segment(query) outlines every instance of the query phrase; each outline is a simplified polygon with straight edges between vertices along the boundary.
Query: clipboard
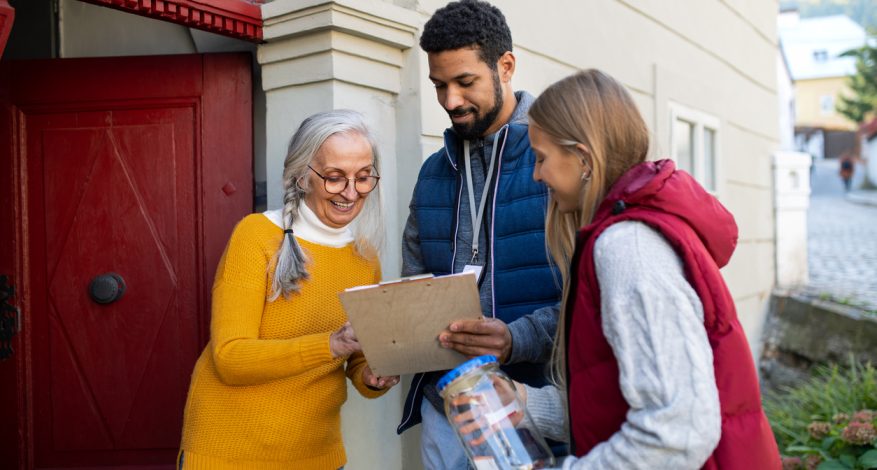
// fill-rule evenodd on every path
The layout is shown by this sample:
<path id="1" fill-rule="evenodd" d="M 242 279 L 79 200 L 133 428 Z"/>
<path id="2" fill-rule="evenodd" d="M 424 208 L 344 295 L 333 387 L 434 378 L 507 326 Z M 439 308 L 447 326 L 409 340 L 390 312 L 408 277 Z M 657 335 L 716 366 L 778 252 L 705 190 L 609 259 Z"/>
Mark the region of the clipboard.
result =
<path id="1" fill-rule="evenodd" d="M 435 277 L 431 275 L 419 276 L 367 286 L 354 287 L 339 293 L 340 300 L 361 345 L 365 356 L 373 372 L 379 376 L 388 376 L 451 369 L 465 361 L 467 357 L 453 350 L 442 348 L 437 337 L 453 320 L 481 318 L 481 308 L 475 274 L 471 272 L 455 274 Z"/>

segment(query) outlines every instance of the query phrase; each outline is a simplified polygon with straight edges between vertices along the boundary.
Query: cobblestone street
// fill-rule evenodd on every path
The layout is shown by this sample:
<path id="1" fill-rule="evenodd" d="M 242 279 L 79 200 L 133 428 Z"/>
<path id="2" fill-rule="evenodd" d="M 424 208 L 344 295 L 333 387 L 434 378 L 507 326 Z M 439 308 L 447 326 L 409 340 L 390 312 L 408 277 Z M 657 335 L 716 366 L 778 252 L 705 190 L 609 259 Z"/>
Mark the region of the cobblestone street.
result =
<path id="1" fill-rule="evenodd" d="M 816 161 L 812 179 L 812 192 L 808 217 L 808 242 L 810 283 L 806 289 L 812 295 L 833 297 L 835 301 L 877 309 L 877 206 L 852 202 L 845 198 L 842 182 L 838 174 L 838 160 Z M 853 188 L 858 188 L 863 173 L 862 168 L 857 168 Z M 872 198 L 877 204 L 877 198 Z"/>

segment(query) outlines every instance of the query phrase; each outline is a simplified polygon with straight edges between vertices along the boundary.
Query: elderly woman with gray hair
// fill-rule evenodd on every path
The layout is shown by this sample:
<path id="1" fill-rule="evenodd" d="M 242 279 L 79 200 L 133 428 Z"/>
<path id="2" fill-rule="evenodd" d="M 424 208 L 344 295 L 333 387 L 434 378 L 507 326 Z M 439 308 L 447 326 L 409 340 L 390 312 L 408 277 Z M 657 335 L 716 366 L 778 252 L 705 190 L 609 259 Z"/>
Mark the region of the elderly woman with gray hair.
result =
<path id="1" fill-rule="evenodd" d="M 381 231 L 377 145 L 359 113 L 343 110 L 316 114 L 306 119 L 293 136 L 283 168 L 284 208 L 247 216 L 236 226 L 218 268 L 213 288 L 211 339 L 195 365 L 186 406 L 178 468 L 193 469 L 286 469 L 290 468 L 337 469 L 347 462 L 340 431 L 340 409 L 346 398 L 345 374 L 363 396 L 374 399 L 398 382 L 398 377 L 376 377 L 368 366 L 336 295 L 347 288 L 380 281 L 378 254 Z"/>

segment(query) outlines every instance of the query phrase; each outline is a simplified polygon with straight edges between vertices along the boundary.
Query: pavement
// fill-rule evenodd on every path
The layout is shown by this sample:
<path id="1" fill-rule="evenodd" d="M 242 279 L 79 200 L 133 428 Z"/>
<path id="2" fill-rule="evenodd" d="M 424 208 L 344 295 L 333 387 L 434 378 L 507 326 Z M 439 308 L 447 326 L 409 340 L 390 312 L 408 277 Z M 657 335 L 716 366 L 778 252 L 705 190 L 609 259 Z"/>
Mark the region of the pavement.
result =
<path id="1" fill-rule="evenodd" d="M 854 190 L 846 193 L 838 173 L 838 160 L 820 160 L 815 162 L 811 180 L 812 189 L 808 214 L 808 259 L 810 283 L 804 288 L 806 293 L 825 299 L 877 311 L 877 191 Z M 861 188 L 863 168 L 859 167 L 854 173 L 853 188 Z"/>
<path id="2" fill-rule="evenodd" d="M 847 193 L 846 198 L 849 201 L 854 203 L 868 205 L 873 206 L 877 206 L 877 190 L 855 190 Z"/>

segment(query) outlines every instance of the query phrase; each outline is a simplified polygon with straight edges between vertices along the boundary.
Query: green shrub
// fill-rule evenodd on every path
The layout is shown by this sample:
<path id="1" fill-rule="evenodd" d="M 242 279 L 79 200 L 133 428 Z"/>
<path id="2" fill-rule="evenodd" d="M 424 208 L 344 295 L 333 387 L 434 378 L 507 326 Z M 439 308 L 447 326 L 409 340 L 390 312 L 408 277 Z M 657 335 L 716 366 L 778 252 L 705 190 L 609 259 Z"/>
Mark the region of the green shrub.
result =
<path id="1" fill-rule="evenodd" d="M 842 368 L 837 365 L 817 367 L 815 373 L 807 382 L 764 397 L 764 406 L 782 454 L 784 470 L 813 469 L 824 470 L 877 469 L 877 411 L 877 379 L 877 370 L 870 364 L 860 364 L 851 359 L 849 368 Z"/>

